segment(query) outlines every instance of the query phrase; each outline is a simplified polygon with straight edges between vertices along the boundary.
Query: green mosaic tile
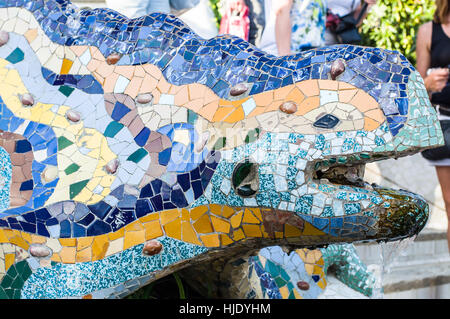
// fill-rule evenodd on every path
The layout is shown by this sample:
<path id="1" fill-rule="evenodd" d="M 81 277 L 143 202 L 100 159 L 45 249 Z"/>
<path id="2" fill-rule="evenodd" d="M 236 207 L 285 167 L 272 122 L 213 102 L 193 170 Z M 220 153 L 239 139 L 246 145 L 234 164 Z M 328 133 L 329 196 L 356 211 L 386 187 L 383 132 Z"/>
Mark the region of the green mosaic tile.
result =
<path id="1" fill-rule="evenodd" d="M 213 150 L 219 150 L 223 148 L 226 144 L 226 137 L 221 137 L 223 138 L 219 138 L 216 142 L 213 147 Z"/>
<path id="2" fill-rule="evenodd" d="M 188 110 L 188 123 L 192 125 L 194 125 L 195 124 L 198 117 L 198 115 L 194 112 L 192 110 Z"/>
<path id="3" fill-rule="evenodd" d="M 67 175 L 69 175 L 77 171 L 80 167 L 80 166 L 74 163 L 73 163 L 67 167 L 64 171 L 66 174 Z"/>
<path id="4" fill-rule="evenodd" d="M 10 297 L 5 293 L 4 289 L 0 287 L 0 299 L 7 299 Z"/>
<path id="5" fill-rule="evenodd" d="M 13 278 L 7 274 L 12 267 L 9 268 L 7 273 L 3 278 L 2 283 L 1 281 L 1 286 L 5 288 L 5 289 L 11 286 L 12 282 L 13 282 Z"/>
<path id="6" fill-rule="evenodd" d="M 278 287 L 282 287 L 286 285 L 287 282 L 280 277 L 276 277 L 275 280 L 276 283 Z"/>
<path id="7" fill-rule="evenodd" d="M 131 161 L 135 163 L 137 163 L 141 161 L 148 153 L 145 149 L 141 148 L 139 149 L 130 155 L 127 159 L 127 161 Z"/>
<path id="8" fill-rule="evenodd" d="M 6 59 L 8 61 L 13 64 L 15 64 L 22 61 L 24 58 L 24 53 L 20 48 L 16 48 L 13 52 L 10 53 Z"/>
<path id="9" fill-rule="evenodd" d="M 64 95 L 68 98 L 75 89 L 71 87 L 65 85 L 61 85 L 63 86 L 60 86 L 58 90 Z"/>
<path id="10" fill-rule="evenodd" d="M 64 136 L 60 136 L 58 139 L 58 150 L 60 151 L 69 146 L 75 143 L 69 140 L 65 137 Z"/>
<path id="11" fill-rule="evenodd" d="M 254 142 L 259 138 L 260 130 L 259 128 L 255 128 L 254 130 L 249 131 L 246 137 L 245 138 L 245 143 L 249 143 Z"/>
<path id="12" fill-rule="evenodd" d="M 124 126 L 124 125 L 118 122 L 114 121 L 112 121 L 106 128 L 104 133 L 105 137 L 114 137 Z"/>
<path id="13" fill-rule="evenodd" d="M 28 278 L 32 273 L 32 272 L 27 262 L 26 261 L 23 261 L 16 263 L 16 269 L 24 281 L 28 279 Z"/>
<path id="14" fill-rule="evenodd" d="M 79 194 L 89 181 L 90 180 L 84 180 L 70 185 L 69 190 L 70 199 L 72 199 Z"/>

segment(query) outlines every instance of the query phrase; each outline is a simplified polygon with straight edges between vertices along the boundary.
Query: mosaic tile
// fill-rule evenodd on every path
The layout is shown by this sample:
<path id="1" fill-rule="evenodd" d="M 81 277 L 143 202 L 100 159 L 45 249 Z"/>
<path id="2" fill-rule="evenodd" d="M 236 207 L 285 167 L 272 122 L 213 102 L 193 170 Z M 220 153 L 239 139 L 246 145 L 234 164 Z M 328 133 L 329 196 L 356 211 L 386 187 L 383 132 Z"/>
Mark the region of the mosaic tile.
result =
<path id="1" fill-rule="evenodd" d="M 329 246 L 329 250 L 305 249 L 336 243 L 411 237 L 421 231 L 428 217 L 428 205 L 419 195 L 368 184 L 362 180 L 364 163 L 391 157 L 405 156 L 443 143 L 442 133 L 419 74 L 399 52 L 347 45 L 331 46 L 282 57 L 268 55 L 235 36 L 223 35 L 205 41 L 174 16 L 156 13 L 131 20 L 109 9 L 79 9 L 68 1 L 49 1 L 0 0 L 0 30 L 8 33 L 8 40 L 0 49 L 0 215 L 0 298 L 122 297 L 154 280 L 160 272 L 167 274 L 199 258 L 206 260 L 218 249 L 226 256 L 229 246 L 239 242 L 244 253 L 258 241 L 259 248 L 285 242 L 300 248 L 286 257 L 278 246 L 247 261 L 249 278 L 254 286 L 245 296 L 275 298 L 316 298 L 326 286 L 326 268 L 341 256 L 346 256 L 349 267 L 342 267 L 341 281 L 370 295 L 370 277 L 353 252 L 344 245 Z M 143 253 L 145 244 L 157 240 L 164 249 L 150 257 Z M 339 59 L 345 71 L 332 77 L 331 64 Z M 37 245 L 42 245 L 45 257 L 39 255 Z"/>

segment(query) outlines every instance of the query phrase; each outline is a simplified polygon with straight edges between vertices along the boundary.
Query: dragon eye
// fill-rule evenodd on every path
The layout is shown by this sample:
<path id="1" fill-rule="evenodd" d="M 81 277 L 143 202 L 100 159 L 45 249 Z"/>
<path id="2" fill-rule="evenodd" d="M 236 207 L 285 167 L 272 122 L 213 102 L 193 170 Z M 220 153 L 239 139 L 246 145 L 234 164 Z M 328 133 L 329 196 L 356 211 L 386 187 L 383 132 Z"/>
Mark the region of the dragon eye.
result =
<path id="1" fill-rule="evenodd" d="M 249 197 L 254 195 L 257 191 L 259 187 L 258 169 L 258 165 L 252 162 L 248 159 L 246 159 L 237 165 L 234 170 L 232 176 L 232 183 L 234 188 L 239 195 L 243 197 Z"/>
<path id="2" fill-rule="evenodd" d="M 322 116 L 318 119 L 316 121 L 313 125 L 315 127 L 329 129 L 333 128 L 338 124 L 340 120 L 335 116 L 331 114 L 324 114 L 326 115 Z"/>

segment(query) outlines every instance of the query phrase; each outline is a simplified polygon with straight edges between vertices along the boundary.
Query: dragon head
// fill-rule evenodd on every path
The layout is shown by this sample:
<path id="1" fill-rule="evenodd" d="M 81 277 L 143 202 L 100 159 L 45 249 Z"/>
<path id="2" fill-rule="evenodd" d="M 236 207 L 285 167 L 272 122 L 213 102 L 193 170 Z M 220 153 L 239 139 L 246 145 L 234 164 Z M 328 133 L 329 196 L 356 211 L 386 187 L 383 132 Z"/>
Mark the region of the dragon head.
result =
<path id="1" fill-rule="evenodd" d="M 426 148 L 442 144 L 442 135 L 435 112 L 430 103 L 421 76 L 400 53 L 377 49 L 348 46 L 335 46 L 303 53 L 295 56 L 278 58 L 270 57 L 271 65 L 278 65 L 280 60 L 301 68 L 292 70 L 293 83 L 257 94 L 259 82 L 239 84 L 229 90 L 241 88 L 244 96 L 229 96 L 235 106 L 224 111 L 220 130 L 215 127 L 209 149 L 215 150 L 216 169 L 204 193 L 193 205 L 220 205 L 252 217 L 242 220 L 229 237 L 247 238 L 254 234 L 261 238 L 284 239 L 292 243 L 314 246 L 335 242 L 347 242 L 373 240 L 395 240 L 415 235 L 424 227 L 428 216 L 428 207 L 423 198 L 407 191 L 389 189 L 363 181 L 365 163 L 409 155 Z M 316 69 L 305 81 L 301 75 L 305 68 Z M 203 128 L 212 126 L 198 120 L 198 126 Z M 239 110 L 242 117 L 237 120 Z M 212 212 L 217 216 L 226 216 Z"/>

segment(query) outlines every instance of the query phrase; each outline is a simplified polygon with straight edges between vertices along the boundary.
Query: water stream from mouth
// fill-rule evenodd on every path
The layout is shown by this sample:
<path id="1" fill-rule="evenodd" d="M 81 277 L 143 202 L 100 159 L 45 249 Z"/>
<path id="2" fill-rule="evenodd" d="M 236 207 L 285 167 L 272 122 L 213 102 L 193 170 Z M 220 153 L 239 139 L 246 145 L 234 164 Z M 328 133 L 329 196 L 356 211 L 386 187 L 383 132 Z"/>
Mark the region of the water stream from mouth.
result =
<path id="1" fill-rule="evenodd" d="M 378 251 L 378 260 L 371 264 L 367 265 L 368 270 L 372 272 L 375 276 L 376 280 L 374 285 L 372 294 L 371 299 L 384 299 L 384 294 L 383 287 L 386 276 L 389 275 L 393 265 L 395 264 L 400 256 L 404 256 L 408 247 L 414 242 L 416 236 L 408 238 L 391 242 L 383 242 L 376 244 Z"/>

